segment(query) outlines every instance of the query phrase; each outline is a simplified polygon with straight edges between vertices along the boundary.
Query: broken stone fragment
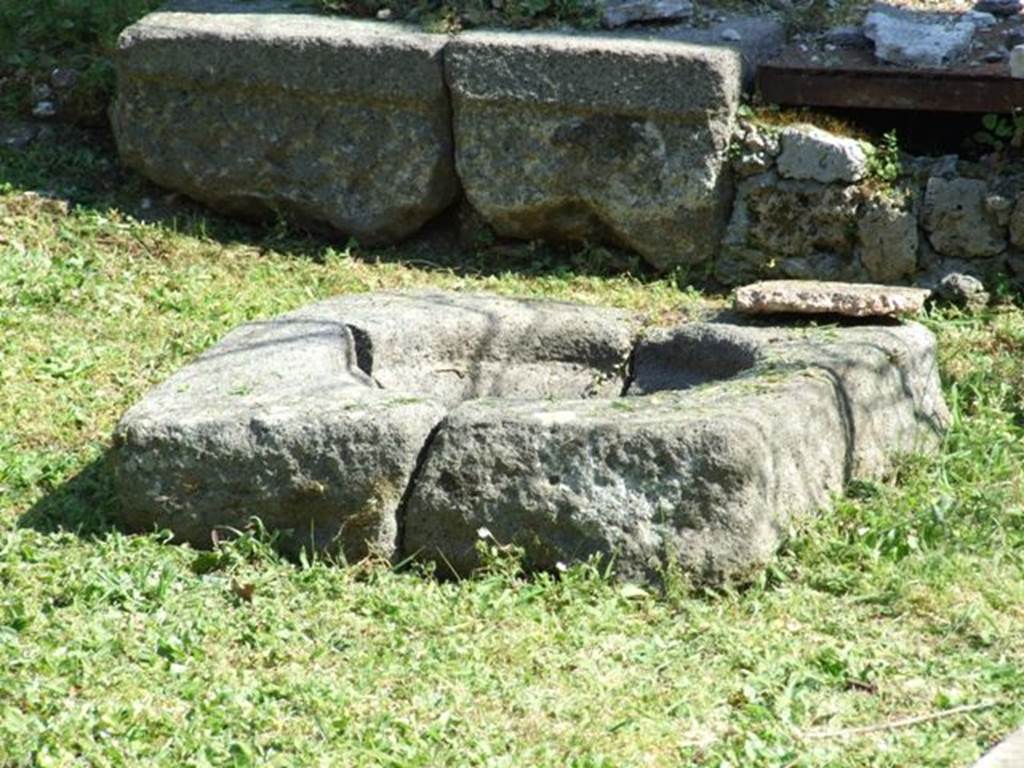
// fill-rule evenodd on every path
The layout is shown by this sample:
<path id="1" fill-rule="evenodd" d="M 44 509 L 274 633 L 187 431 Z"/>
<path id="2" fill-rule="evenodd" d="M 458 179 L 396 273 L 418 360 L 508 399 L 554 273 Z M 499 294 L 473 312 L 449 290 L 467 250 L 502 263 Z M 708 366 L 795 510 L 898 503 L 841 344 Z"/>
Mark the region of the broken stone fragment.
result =
<path id="1" fill-rule="evenodd" d="M 922 309 L 930 293 L 927 289 L 866 284 L 791 280 L 770 280 L 756 283 L 738 288 L 735 293 L 735 310 L 747 314 L 768 314 L 785 313 L 808 314 L 833 314 L 854 317 L 892 317 L 917 313 Z"/>
<path id="2" fill-rule="evenodd" d="M 474 32 L 454 37 L 445 50 L 446 73 L 453 104 L 456 165 L 468 201 L 500 237 L 606 243 L 634 250 L 658 270 L 706 261 L 717 252 L 731 194 L 727 161 L 741 86 L 741 61 L 737 52 L 725 47 L 562 34 Z"/>
<path id="3" fill-rule="evenodd" d="M 853 183 L 863 178 L 866 172 L 868 155 L 864 143 L 853 139 L 838 136 L 811 125 L 795 125 L 783 129 L 780 136 L 781 150 L 777 164 L 779 172 L 784 177 L 800 180 L 812 180 L 824 183 Z"/>
<path id="4" fill-rule="evenodd" d="M 873 8 L 865 18 L 864 29 L 866 36 L 875 42 L 875 57 L 885 62 L 909 66 L 938 67 L 967 52 L 979 23 L 963 15 L 938 12 L 930 13 L 881 5 Z"/>
<path id="5" fill-rule="evenodd" d="M 613 0 L 606 5 L 602 18 L 602 25 L 607 28 L 616 28 L 635 23 L 678 20 L 688 18 L 693 15 L 693 4 L 688 0 Z"/>
<path id="6" fill-rule="evenodd" d="M 863 195 L 857 186 L 782 179 L 770 172 L 742 180 L 738 185 L 732 216 L 724 240 L 726 244 L 748 246 L 779 257 L 807 257 L 815 253 L 852 254 L 856 244 L 856 214 Z"/>
<path id="7" fill-rule="evenodd" d="M 732 164 L 734 173 L 742 178 L 766 172 L 771 169 L 779 150 L 779 141 L 777 133 L 762 129 L 752 124 L 748 124 L 743 127 L 742 135 L 738 142 L 739 151 Z"/>
<path id="8" fill-rule="evenodd" d="M 33 107 L 32 112 L 33 117 L 40 119 L 48 119 L 57 115 L 57 106 L 55 102 L 48 100 L 37 102 Z"/>
<path id="9" fill-rule="evenodd" d="M 52 70 L 50 76 L 50 81 L 54 88 L 61 90 L 70 90 L 80 81 L 79 73 L 74 69 L 66 67 L 57 67 Z"/>

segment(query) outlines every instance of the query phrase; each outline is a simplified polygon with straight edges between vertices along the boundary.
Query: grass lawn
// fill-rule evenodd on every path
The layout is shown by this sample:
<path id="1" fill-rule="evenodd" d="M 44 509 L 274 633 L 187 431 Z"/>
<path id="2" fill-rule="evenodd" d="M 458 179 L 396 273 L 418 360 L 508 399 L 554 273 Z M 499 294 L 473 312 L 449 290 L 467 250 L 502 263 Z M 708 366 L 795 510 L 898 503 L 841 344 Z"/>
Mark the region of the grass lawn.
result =
<path id="1" fill-rule="evenodd" d="M 1011 298 L 983 313 L 937 312 L 922 319 L 939 335 L 944 387 L 956 420 L 940 455 L 909 459 L 885 482 L 859 482 L 833 512 L 799 523 L 790 545 L 760 582 L 740 591 L 709 593 L 674 582 L 663 592 L 623 588 L 586 565 L 560 577 L 523 580 L 514 563 L 499 557 L 472 580 L 444 583 L 414 569 L 280 560 L 257 531 L 207 555 L 166 542 L 166 535 L 126 536 L 117 530 L 104 456 L 115 419 L 146 390 L 239 323 L 343 292 L 426 286 L 562 298 L 633 308 L 667 318 L 717 298 L 679 289 L 679 278 L 619 277 L 592 266 L 602 252 L 555 256 L 542 251 L 454 256 L 440 237 L 392 250 L 372 251 L 304 237 L 282 226 L 237 225 L 176 201 L 119 169 L 107 134 L 57 128 L 22 152 L 0 147 L 0 767 L 37 765 L 612 766 L 892 766 L 965 766 L 1024 718 L 1024 311 Z M 73 54 L 99 62 L 100 38 L 86 35 L 45 50 L 46 63 Z M 0 76 L 20 78 L 46 64 L 17 48 L 20 64 L 0 64 Z M 15 0 L 3 14 L 32 4 Z"/>

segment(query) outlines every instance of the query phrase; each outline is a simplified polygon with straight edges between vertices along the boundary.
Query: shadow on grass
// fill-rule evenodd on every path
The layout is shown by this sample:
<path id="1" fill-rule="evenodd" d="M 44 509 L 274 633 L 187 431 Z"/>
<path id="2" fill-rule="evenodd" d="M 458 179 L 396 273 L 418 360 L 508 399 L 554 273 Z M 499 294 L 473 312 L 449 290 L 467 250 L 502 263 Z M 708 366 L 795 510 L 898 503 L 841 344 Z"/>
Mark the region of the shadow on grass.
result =
<path id="1" fill-rule="evenodd" d="M 517 274 L 529 277 L 610 277 L 627 275 L 643 283 L 666 279 L 635 255 L 615 248 L 576 243 L 562 245 L 498 239 L 467 214 L 460 200 L 412 237 L 394 246 L 368 248 L 324 226 L 272 214 L 250 221 L 224 216 L 179 194 L 160 188 L 120 165 L 112 134 L 106 129 L 90 129 L 15 121 L 34 130 L 34 139 L 20 150 L 0 145 L 0 188 L 31 192 L 106 216 L 115 210 L 177 234 L 283 253 L 321 263 L 340 251 L 366 263 L 391 263 L 462 276 L 487 276 Z M 671 276 L 678 284 L 714 288 L 704 273 L 677 272 Z"/>
<path id="2" fill-rule="evenodd" d="M 117 521 L 117 504 L 113 489 L 113 476 L 108 453 L 104 453 L 48 493 L 18 519 L 18 527 L 32 529 L 45 534 L 68 532 L 83 538 L 93 538 L 115 531 L 124 531 Z"/>

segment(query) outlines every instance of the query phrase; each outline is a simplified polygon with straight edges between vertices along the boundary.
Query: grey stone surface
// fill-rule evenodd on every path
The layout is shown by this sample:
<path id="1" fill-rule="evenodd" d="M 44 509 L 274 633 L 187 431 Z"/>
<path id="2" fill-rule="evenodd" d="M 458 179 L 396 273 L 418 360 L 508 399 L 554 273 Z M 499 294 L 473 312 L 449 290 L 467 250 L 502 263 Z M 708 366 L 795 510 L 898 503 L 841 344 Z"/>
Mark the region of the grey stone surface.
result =
<path id="1" fill-rule="evenodd" d="M 738 288 L 734 293 L 736 311 L 748 314 L 833 314 L 854 317 L 889 317 L 915 313 L 921 310 L 930 292 L 926 289 L 858 283 L 829 282 L 810 280 L 767 280 Z"/>
<path id="2" fill-rule="evenodd" d="M 761 251 L 768 258 L 807 257 L 817 253 L 850 254 L 855 249 L 857 234 L 857 213 L 864 196 L 857 187 L 846 185 L 825 185 L 818 182 L 782 179 L 774 171 L 744 179 L 738 184 L 731 218 L 724 239 L 727 245 L 742 246 Z"/>
<path id="3" fill-rule="evenodd" d="M 835 135 L 811 125 L 797 125 L 784 128 L 780 134 L 781 151 L 777 161 L 778 171 L 783 177 L 800 180 L 811 180 L 823 183 L 854 183 L 865 176 L 867 164 L 867 153 L 863 142 Z"/>
<path id="4" fill-rule="evenodd" d="M 603 242 L 635 250 L 658 269 L 704 261 L 715 253 L 727 210 L 729 186 L 724 167 L 741 86 L 739 55 L 728 49 L 634 39 L 530 33 L 470 33 L 455 38 L 446 49 L 446 70 L 453 101 L 457 169 L 469 201 L 499 236 L 528 239 Z"/>
<path id="5" fill-rule="evenodd" d="M 875 42 L 875 54 L 878 59 L 892 64 L 927 67 L 939 67 L 968 51 L 979 22 L 960 14 L 937 12 L 929 13 L 881 5 L 877 5 L 869 12 L 864 21 L 865 35 Z"/>
<path id="6" fill-rule="evenodd" d="M 464 400 L 485 397 L 542 399 L 562 397 L 615 397 L 621 392 L 626 374 L 626 363 L 640 327 L 628 313 L 576 304 L 503 298 L 498 296 L 438 292 L 425 294 L 370 294 L 337 300 L 338 314 L 345 313 L 371 381 L 386 391 L 408 391 L 451 407 Z"/>
<path id="7" fill-rule="evenodd" d="M 693 4 L 688 0 L 612 0 L 605 5 L 601 20 L 604 27 L 609 28 L 619 28 L 633 23 L 644 22 L 669 21 L 689 18 L 693 13 Z"/>
<path id="8" fill-rule="evenodd" d="M 702 580 L 744 579 L 768 562 L 793 519 L 815 512 L 851 477 L 882 472 L 897 454 L 933 447 L 948 418 L 939 393 L 932 336 L 920 326 L 845 328 L 832 332 L 697 324 L 653 336 L 636 350 L 636 380 L 627 399 L 522 403 L 481 400 L 462 405 L 443 421 L 410 497 L 405 524 L 407 550 L 465 574 L 477 565 L 476 531 L 484 527 L 496 541 L 523 546 L 528 567 L 544 570 L 592 556 L 613 558 L 619 576 L 655 580 L 670 561 Z"/>
<path id="9" fill-rule="evenodd" d="M 622 312 L 571 305 L 454 294 L 377 294 L 328 300 L 272 320 L 244 325 L 147 395 L 122 418 L 115 435 L 114 473 L 125 522 L 134 529 L 170 528 L 178 539 L 206 547 L 216 526 L 243 527 L 254 514 L 281 537 L 285 550 L 309 545 L 357 560 L 373 550 L 392 557 L 398 552 L 398 510 L 428 436 L 455 401 L 485 395 L 540 398 L 616 395 L 622 390 L 626 362 L 633 345 L 634 321 Z"/>
<path id="10" fill-rule="evenodd" d="M 708 26 L 695 26 L 691 24 L 670 25 L 658 28 L 650 28 L 641 31 L 649 39 L 682 42 L 705 46 L 725 46 L 737 52 L 741 59 L 744 85 L 747 90 L 753 89 L 755 73 L 759 65 L 775 56 L 788 40 L 785 26 L 782 20 L 772 15 L 758 14 L 730 14 L 719 15 Z"/>
<path id="11" fill-rule="evenodd" d="M 840 25 L 842 26 L 833 27 L 825 31 L 822 37 L 824 43 L 843 48 L 866 48 L 870 46 L 870 41 L 866 36 L 862 28 L 850 25 Z"/>
<path id="12" fill-rule="evenodd" d="M 1024 192 L 1017 196 L 1009 221 L 1009 234 L 1010 242 L 1015 246 L 1020 247 L 1024 247 Z"/>
<path id="13" fill-rule="evenodd" d="M 912 276 L 916 270 L 919 245 L 917 218 L 913 212 L 885 198 L 876 198 L 868 201 L 861 210 L 858 222 L 858 234 L 861 260 L 871 279 L 877 282 L 892 283 Z"/>
<path id="14" fill-rule="evenodd" d="M 329 225 L 368 244 L 406 237 L 453 201 L 458 189 L 452 161 L 450 110 L 443 78 L 442 51 L 447 38 L 419 33 L 397 25 L 347 20 L 295 9 L 287 0 L 178 0 L 122 32 L 116 58 L 119 86 L 110 115 L 122 160 L 154 181 L 230 213 L 253 216 L 279 212 Z"/>
<path id="15" fill-rule="evenodd" d="M 932 246 L 941 254 L 954 257 L 969 258 L 993 256 L 1006 249 L 1006 230 L 998 223 L 998 215 L 987 207 L 988 187 L 983 180 L 964 178 L 944 179 L 933 177 L 928 180 L 925 195 L 922 222 Z"/>

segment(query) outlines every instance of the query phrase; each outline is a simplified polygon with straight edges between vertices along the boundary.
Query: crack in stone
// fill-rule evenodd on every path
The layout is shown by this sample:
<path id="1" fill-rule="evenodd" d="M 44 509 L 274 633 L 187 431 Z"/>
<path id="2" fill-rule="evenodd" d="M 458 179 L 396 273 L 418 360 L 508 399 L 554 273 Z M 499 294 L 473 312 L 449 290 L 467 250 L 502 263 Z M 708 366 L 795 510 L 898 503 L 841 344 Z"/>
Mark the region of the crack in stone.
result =
<path id="1" fill-rule="evenodd" d="M 419 452 L 403 493 L 395 511 L 396 525 L 395 559 L 399 562 L 409 558 L 413 555 L 406 552 L 405 541 L 406 519 L 408 504 L 427 460 L 433 443 L 443 427 L 447 419 L 447 415 L 437 422 L 427 435 Z"/>

